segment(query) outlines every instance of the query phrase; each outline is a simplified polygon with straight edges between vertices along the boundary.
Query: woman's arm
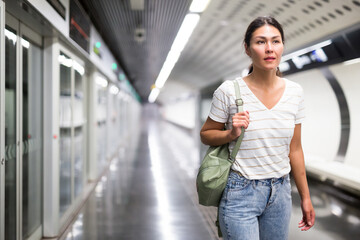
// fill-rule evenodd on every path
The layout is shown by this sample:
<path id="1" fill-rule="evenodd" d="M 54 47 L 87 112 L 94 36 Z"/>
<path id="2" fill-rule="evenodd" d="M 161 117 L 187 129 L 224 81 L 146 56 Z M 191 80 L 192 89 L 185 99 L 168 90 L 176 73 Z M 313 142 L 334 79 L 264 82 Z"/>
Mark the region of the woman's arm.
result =
<path id="1" fill-rule="evenodd" d="M 303 216 L 302 220 L 299 223 L 299 227 L 302 231 L 306 231 L 314 225 L 315 221 L 315 212 L 311 202 L 309 190 L 307 181 L 304 161 L 304 157 L 301 142 L 301 124 L 295 124 L 294 134 L 290 144 L 290 153 L 289 155 L 292 172 L 301 200 L 301 205 Z"/>
<path id="2" fill-rule="evenodd" d="M 219 146 L 231 141 L 230 136 L 229 137 L 230 130 L 222 130 L 226 127 L 224 123 L 217 122 L 208 117 L 206 121 L 201 129 L 200 133 L 201 141 L 206 145 L 215 146 Z"/>
<path id="3" fill-rule="evenodd" d="M 208 117 L 202 128 L 200 132 L 201 140 L 204 144 L 212 146 L 219 146 L 225 144 L 234 140 L 241 135 L 241 127 L 247 128 L 249 123 L 249 113 L 246 111 L 235 114 L 232 119 L 233 124 L 231 130 L 224 130 L 225 127 L 224 123 L 217 122 Z"/>

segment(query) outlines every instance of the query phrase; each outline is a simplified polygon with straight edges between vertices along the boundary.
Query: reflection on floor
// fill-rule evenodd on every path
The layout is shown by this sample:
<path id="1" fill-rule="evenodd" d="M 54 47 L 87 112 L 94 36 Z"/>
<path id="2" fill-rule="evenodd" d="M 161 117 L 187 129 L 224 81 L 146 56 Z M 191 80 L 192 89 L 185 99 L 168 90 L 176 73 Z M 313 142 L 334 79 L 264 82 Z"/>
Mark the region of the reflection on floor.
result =
<path id="1" fill-rule="evenodd" d="M 111 164 L 110 169 L 98 184 L 95 190 L 91 195 L 74 223 L 64 235 L 62 239 L 79 239 L 90 240 L 94 239 L 159 240 L 199 240 L 217 239 L 216 232 L 213 222 L 216 216 L 216 208 L 209 208 L 198 206 L 197 201 L 194 180 L 199 161 L 198 148 L 193 136 L 186 131 L 167 122 L 162 121 L 155 115 L 147 114 L 147 118 L 140 132 L 138 144 L 130 144 L 119 152 L 119 156 Z M 293 211 L 289 239 L 293 240 L 302 239 L 332 240 L 341 239 L 360 239 L 360 203 L 359 199 L 343 193 L 329 186 L 310 179 L 311 193 L 317 216 L 315 227 L 307 232 L 302 232 L 297 228 L 297 224 L 301 217 L 300 202 L 293 183 Z"/>

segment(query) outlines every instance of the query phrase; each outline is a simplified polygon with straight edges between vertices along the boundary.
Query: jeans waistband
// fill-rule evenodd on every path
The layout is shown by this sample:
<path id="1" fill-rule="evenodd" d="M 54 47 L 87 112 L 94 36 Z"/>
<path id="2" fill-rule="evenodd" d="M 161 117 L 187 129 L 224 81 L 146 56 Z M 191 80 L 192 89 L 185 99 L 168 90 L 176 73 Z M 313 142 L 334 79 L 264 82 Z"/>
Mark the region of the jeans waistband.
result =
<path id="1" fill-rule="evenodd" d="M 287 174 L 283 176 L 278 178 L 259 179 L 248 179 L 246 180 L 252 181 L 257 185 L 269 185 L 273 184 L 280 183 L 282 184 L 289 176 L 289 174 Z M 235 170 L 231 169 L 231 171 L 240 177 L 245 178 L 240 172 Z"/>

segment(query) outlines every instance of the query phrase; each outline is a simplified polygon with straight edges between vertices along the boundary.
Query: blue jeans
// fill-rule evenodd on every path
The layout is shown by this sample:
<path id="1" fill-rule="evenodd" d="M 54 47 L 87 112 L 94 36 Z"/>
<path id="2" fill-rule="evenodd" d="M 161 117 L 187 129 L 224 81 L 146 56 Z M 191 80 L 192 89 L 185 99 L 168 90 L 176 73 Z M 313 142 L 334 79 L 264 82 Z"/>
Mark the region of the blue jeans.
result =
<path id="1" fill-rule="evenodd" d="M 279 178 L 260 180 L 249 180 L 239 175 L 238 173 L 231 171 L 229 175 L 228 181 L 219 206 L 219 221 L 224 240 L 279 240 L 284 240 L 288 238 L 288 232 L 292 205 L 290 180 L 289 175 Z"/>

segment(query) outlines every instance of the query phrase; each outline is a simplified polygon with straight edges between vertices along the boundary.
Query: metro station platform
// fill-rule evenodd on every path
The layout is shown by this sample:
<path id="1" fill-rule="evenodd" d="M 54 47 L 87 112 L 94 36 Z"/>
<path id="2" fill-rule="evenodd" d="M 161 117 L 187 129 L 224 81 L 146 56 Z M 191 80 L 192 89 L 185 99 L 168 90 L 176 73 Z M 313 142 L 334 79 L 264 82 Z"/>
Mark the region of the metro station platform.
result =
<path id="1" fill-rule="evenodd" d="M 213 223 L 216 217 L 216 208 L 198 206 L 194 179 L 198 165 L 199 155 L 193 135 L 187 131 L 163 120 L 147 108 L 142 126 L 139 130 L 137 144 L 130 144 L 119 150 L 119 154 L 112 162 L 108 170 L 96 187 L 70 228 L 63 234 L 62 239 L 90 240 L 94 239 L 159 240 L 202 240 L 217 239 L 216 229 Z M 301 218 L 300 202 L 294 182 L 292 186 L 293 208 L 290 226 L 289 240 L 300 240 L 312 239 L 325 240 L 360 239 L 360 200 L 355 196 L 347 193 L 314 179 L 309 178 L 309 182 L 312 199 L 316 213 L 316 224 L 312 229 L 306 232 L 302 232 L 296 227 Z"/>

